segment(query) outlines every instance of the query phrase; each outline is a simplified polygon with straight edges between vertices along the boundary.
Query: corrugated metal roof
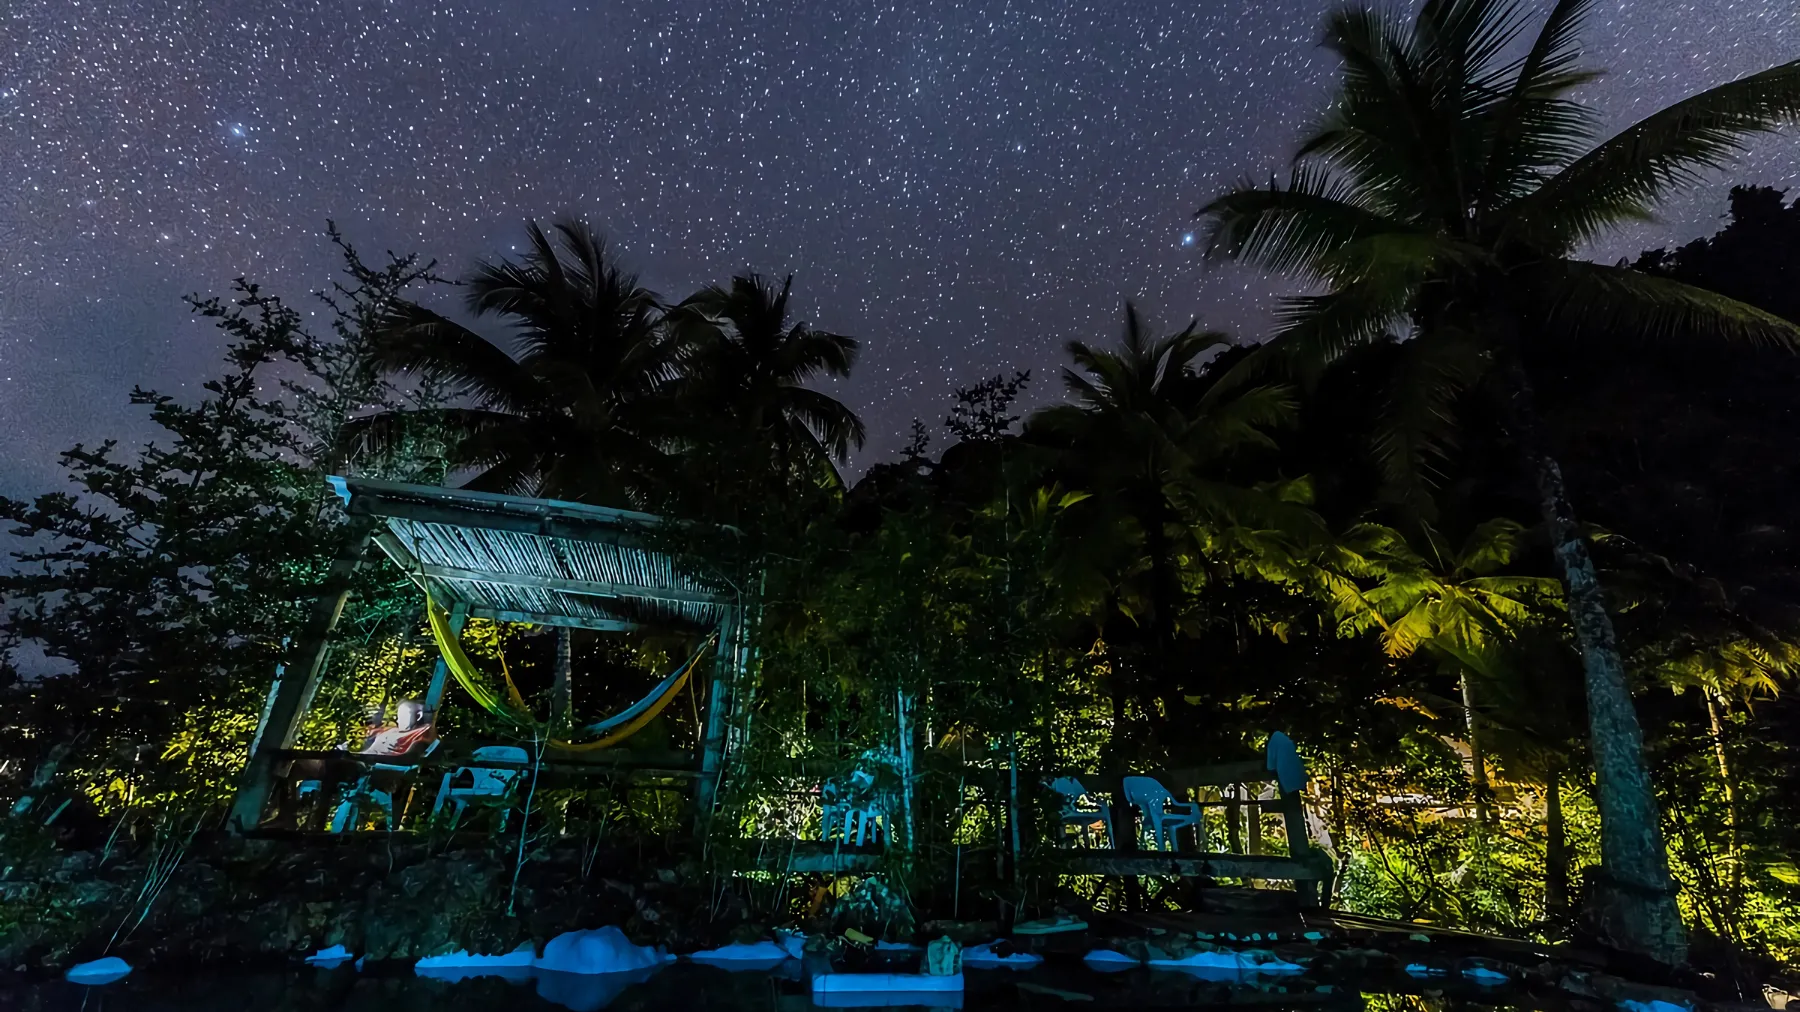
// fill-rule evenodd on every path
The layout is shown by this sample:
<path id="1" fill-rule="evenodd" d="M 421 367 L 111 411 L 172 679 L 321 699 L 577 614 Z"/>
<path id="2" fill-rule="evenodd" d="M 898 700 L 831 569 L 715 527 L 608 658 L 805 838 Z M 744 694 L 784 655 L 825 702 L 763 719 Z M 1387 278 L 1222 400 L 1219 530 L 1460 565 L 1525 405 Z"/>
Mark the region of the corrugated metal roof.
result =
<path id="1" fill-rule="evenodd" d="M 330 480 L 351 514 L 381 518 L 386 529 L 375 537 L 386 553 L 446 608 L 461 604 L 475 617 L 600 629 L 626 629 L 641 625 L 711 627 L 719 621 L 728 603 L 715 588 L 685 572 L 667 551 L 652 546 L 667 543 L 663 521 L 653 515 L 566 502 L 333 476 Z"/>

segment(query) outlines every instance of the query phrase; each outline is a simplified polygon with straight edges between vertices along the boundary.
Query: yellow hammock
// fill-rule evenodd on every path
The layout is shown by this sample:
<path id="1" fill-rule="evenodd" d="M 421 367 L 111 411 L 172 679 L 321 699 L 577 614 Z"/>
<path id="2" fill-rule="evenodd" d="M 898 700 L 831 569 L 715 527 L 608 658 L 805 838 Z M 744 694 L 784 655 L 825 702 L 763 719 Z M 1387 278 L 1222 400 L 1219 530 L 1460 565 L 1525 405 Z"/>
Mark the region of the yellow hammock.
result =
<path id="1" fill-rule="evenodd" d="M 428 598 L 427 611 L 430 626 L 447 668 L 476 703 L 492 713 L 515 724 L 535 727 L 536 723 L 510 676 L 503 655 L 500 659 L 509 705 L 503 704 L 485 683 L 461 646 L 459 637 L 450 627 L 448 614 Z M 549 744 L 562 751 L 586 752 L 607 748 L 634 735 L 662 712 L 687 684 L 697 661 L 711 641 L 711 637 L 681 668 L 669 676 L 648 696 L 619 714 L 585 729 L 604 735 L 595 741 L 577 743 L 553 739 Z"/>

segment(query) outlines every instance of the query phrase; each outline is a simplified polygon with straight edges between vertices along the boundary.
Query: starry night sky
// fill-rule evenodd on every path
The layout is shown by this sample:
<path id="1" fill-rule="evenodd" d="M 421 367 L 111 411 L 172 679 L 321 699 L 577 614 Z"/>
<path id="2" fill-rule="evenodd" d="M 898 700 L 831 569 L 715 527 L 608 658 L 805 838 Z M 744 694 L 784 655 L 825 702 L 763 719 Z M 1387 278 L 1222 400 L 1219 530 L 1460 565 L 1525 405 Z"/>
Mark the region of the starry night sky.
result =
<path id="1" fill-rule="evenodd" d="M 476 258 L 512 249 L 526 217 L 578 212 L 603 228 L 651 287 L 674 299 L 745 268 L 793 273 L 806 317 L 866 341 L 859 373 L 837 392 L 869 419 L 876 453 L 896 448 L 914 416 L 940 421 L 953 386 L 1008 369 L 1033 367 L 1038 397 L 1055 395 L 1061 344 L 1069 339 L 1112 340 L 1126 295 L 1172 325 L 1193 317 L 1254 340 L 1278 281 L 1200 264 L 1190 213 L 1230 180 L 1279 168 L 1295 135 L 1318 111 L 1334 68 L 1315 44 L 1327 0 L 1022 0 L 970 1 L 498 0 L 9 0 L 0 16 L 0 493 L 56 488 L 55 452 L 77 440 L 146 437 L 149 428 L 125 399 L 133 382 L 191 396 L 216 366 L 219 341 L 180 304 L 184 292 L 220 293 L 241 273 L 299 302 L 336 267 L 321 232 L 332 217 L 365 252 L 422 251 L 458 275 Z M 1603 0 L 1586 36 L 1592 62 L 1612 72 L 1587 92 L 1617 127 L 1688 92 L 1800 55 L 1800 7 L 1791 0 Z M 1713 231 L 1724 204 L 1723 183 L 1593 254 L 1606 259 Z M 1800 133 L 1762 143 L 1729 178 L 1781 186 L 1800 184 Z"/>

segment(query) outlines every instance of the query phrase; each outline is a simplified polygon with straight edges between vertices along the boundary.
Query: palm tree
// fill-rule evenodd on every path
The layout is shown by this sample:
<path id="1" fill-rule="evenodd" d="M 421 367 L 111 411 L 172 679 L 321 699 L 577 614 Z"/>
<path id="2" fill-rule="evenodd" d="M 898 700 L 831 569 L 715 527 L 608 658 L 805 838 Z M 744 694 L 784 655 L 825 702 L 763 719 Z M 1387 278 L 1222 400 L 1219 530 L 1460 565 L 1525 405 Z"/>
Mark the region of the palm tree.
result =
<path id="1" fill-rule="evenodd" d="M 1180 546 L 1189 535 L 1182 515 L 1170 497 L 1178 488 L 1189 498 L 1195 482 L 1216 493 L 1203 468 L 1248 445 L 1273 445 L 1265 430 L 1285 422 L 1294 408 L 1285 386 L 1256 387 L 1209 400 L 1203 396 L 1212 380 L 1202 377 L 1195 363 L 1205 355 L 1231 347 L 1225 335 L 1200 331 L 1195 322 L 1176 333 L 1160 337 L 1128 302 L 1123 338 L 1117 350 L 1101 350 L 1075 340 L 1066 347 L 1077 368 L 1064 369 L 1064 382 L 1077 401 L 1040 410 L 1028 422 L 1027 438 L 1053 448 L 1082 488 L 1095 494 L 1098 507 L 1083 519 L 1097 530 L 1122 519 L 1141 547 L 1141 556 L 1122 567 L 1126 573 L 1144 573 L 1147 585 L 1140 594 L 1121 594 L 1120 607 L 1134 622 L 1146 618 L 1155 659 L 1167 671 L 1182 604 Z M 1123 700 L 1114 684 L 1115 724 L 1121 716 Z"/>
<path id="2" fill-rule="evenodd" d="M 1211 221 L 1209 254 L 1306 275 L 1323 289 L 1286 303 L 1277 333 L 1254 364 L 1284 363 L 1312 373 L 1355 345 L 1379 339 L 1403 320 L 1412 326 L 1379 449 L 1397 479 L 1449 451 L 1455 397 L 1478 384 L 1498 393 L 1505 426 L 1534 476 L 1582 652 L 1603 824 L 1604 895 L 1596 895 L 1597 929 L 1622 948 L 1674 963 L 1685 956 L 1685 944 L 1628 680 L 1590 558 L 1538 422 L 1520 347 L 1525 335 L 1552 342 L 1604 327 L 1654 338 L 1695 335 L 1793 345 L 1800 327 L 1728 298 L 1661 277 L 1577 260 L 1570 254 L 1618 224 L 1643 220 L 1659 202 L 1737 154 L 1747 137 L 1800 117 L 1800 60 L 1686 98 L 1597 144 L 1597 116 L 1568 96 L 1595 75 L 1581 66 L 1577 35 L 1594 0 L 1558 0 L 1534 38 L 1519 5 L 1505 0 L 1428 0 L 1409 26 L 1399 16 L 1353 5 L 1329 16 L 1324 44 L 1342 59 L 1341 87 L 1320 128 L 1301 146 L 1286 184 L 1242 185 L 1200 209 Z"/>
<path id="3" fill-rule="evenodd" d="M 477 470 L 464 487 L 528 494 L 623 507 L 649 506 L 669 461 L 666 451 L 673 387 L 689 349 L 662 324 L 660 301 L 614 261 L 600 236 L 580 221 L 555 223 L 553 240 L 534 221 L 526 224 L 530 250 L 522 260 L 480 264 L 465 281 L 467 309 L 476 317 L 496 318 L 512 330 L 508 348 L 416 303 L 399 302 L 390 310 L 371 349 L 371 360 L 387 371 L 415 374 L 443 385 L 470 405 L 425 413 L 453 433 L 452 467 Z M 358 419 L 353 435 L 376 445 L 400 433 L 422 413 L 398 410 Z"/>
<path id="4" fill-rule="evenodd" d="M 790 321 L 791 274 L 778 289 L 757 274 L 735 276 L 728 287 L 709 286 L 681 303 L 670 315 L 694 346 L 686 399 L 711 430 L 706 437 L 715 442 L 723 434 L 740 450 L 744 442 L 785 480 L 820 468 L 836 479 L 832 461 L 843 463 L 851 451 L 863 447 L 867 430 L 853 411 L 838 400 L 804 385 L 821 375 L 847 377 L 860 349 L 856 339 L 815 329 L 803 321 Z M 752 463 L 739 459 L 739 468 Z"/>
<path id="5" fill-rule="evenodd" d="M 1347 534 L 1346 541 L 1362 546 L 1380 580 L 1349 608 L 1340 607 L 1340 632 L 1355 634 L 1379 625 L 1382 646 L 1389 657 L 1402 658 L 1424 651 L 1456 674 L 1469 747 L 1479 821 L 1488 824 L 1490 787 L 1471 674 L 1499 681 L 1498 651 L 1526 626 L 1541 623 L 1544 605 L 1560 602 L 1561 586 L 1553 579 L 1502 573 L 1513 561 L 1523 527 L 1502 517 L 1478 525 L 1457 549 L 1428 524 L 1420 527 L 1426 553 L 1417 553 L 1397 530 L 1365 524 Z"/>
<path id="6" fill-rule="evenodd" d="M 355 420 L 348 435 L 378 449 L 398 441 L 421 420 L 451 434 L 450 466 L 477 471 L 464 486 L 618 506 L 646 506 L 665 479 L 671 391 L 686 352 L 682 341 L 662 326 L 659 300 L 616 264 L 598 234 L 578 220 L 554 224 L 555 242 L 534 221 L 526 224 L 530 250 L 520 262 L 481 263 L 465 281 L 467 309 L 476 317 L 496 318 L 512 329 L 510 349 L 413 302 L 394 303 L 371 344 L 370 359 L 383 370 L 415 374 L 470 402 L 468 406 L 420 411 L 391 411 Z M 567 628 L 559 626 L 552 705 L 559 716 L 567 713 L 570 696 L 571 645 Z"/>

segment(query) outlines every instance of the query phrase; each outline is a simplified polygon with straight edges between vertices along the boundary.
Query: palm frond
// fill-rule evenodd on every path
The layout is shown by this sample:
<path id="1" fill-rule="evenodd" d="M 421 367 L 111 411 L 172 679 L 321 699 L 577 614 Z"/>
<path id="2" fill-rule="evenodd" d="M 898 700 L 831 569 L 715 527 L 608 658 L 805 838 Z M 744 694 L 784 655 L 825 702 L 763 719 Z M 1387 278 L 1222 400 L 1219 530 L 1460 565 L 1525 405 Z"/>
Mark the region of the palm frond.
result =
<path id="1" fill-rule="evenodd" d="M 1238 448 L 1248 446 L 1275 447 L 1271 431 L 1294 424 L 1298 411 L 1298 401 L 1294 390 L 1286 384 L 1271 384 L 1241 390 L 1231 397 L 1206 404 L 1194 420 L 1186 436 L 1186 455 L 1193 460 L 1209 459 Z"/>
<path id="2" fill-rule="evenodd" d="M 538 409 L 546 392 L 525 367 L 507 353 L 484 338 L 432 311 L 412 303 L 396 302 L 384 313 L 368 351 L 373 364 L 385 370 L 416 374 L 439 383 L 485 407 L 520 411 Z"/>
<path id="3" fill-rule="evenodd" d="M 1660 340 L 1690 338 L 1715 339 L 1793 349 L 1800 348 L 1800 325 L 1726 296 L 1664 277 L 1627 268 L 1573 260 L 1554 260 L 1521 270 L 1519 277 L 1535 294 L 1535 304 L 1545 307 L 1545 323 L 1552 328 L 1572 336 L 1592 331 Z"/>
<path id="4" fill-rule="evenodd" d="M 1496 571 L 1510 564 L 1517 549 L 1518 543 L 1525 529 L 1522 524 L 1508 518 L 1495 518 L 1477 525 L 1465 540 L 1457 555 L 1455 565 L 1458 573 L 1482 576 Z"/>
<path id="5" fill-rule="evenodd" d="M 1205 250 L 1207 257 L 1247 263 L 1276 273 L 1302 273 L 1319 278 L 1333 276 L 1326 268 L 1327 257 L 1349 244 L 1373 235 L 1412 234 L 1418 230 L 1357 202 L 1352 187 L 1318 168 L 1297 164 L 1285 185 L 1254 186 L 1246 183 L 1217 198 L 1195 213 L 1210 220 Z"/>
<path id="6" fill-rule="evenodd" d="M 1595 0 L 1558 0 L 1541 28 L 1531 48 L 1519 66 L 1507 99 L 1494 113 L 1483 180 L 1485 193 L 1482 210 L 1521 196 L 1540 181 L 1541 171 L 1570 162 L 1586 150 L 1598 120 L 1588 108 L 1564 97 L 1571 90 L 1598 75 L 1578 68 L 1582 51 L 1577 37 Z"/>
<path id="7" fill-rule="evenodd" d="M 793 382 L 802 382 L 821 373 L 839 377 L 848 377 L 860 353 L 860 342 L 855 338 L 812 329 L 803 325 L 797 325 L 789 331 L 784 347 L 783 357 L 786 377 Z"/>
<path id="8" fill-rule="evenodd" d="M 1575 248 L 1614 224 L 1644 219 L 1657 201 L 1680 189 L 1693 186 L 1741 154 L 1749 137 L 1773 131 L 1800 118 L 1800 59 L 1701 92 L 1650 115 L 1589 151 L 1513 205 L 1509 217 L 1515 220 L 1518 237 L 1555 254 Z"/>
<path id="9" fill-rule="evenodd" d="M 1284 300 L 1276 312 L 1277 329 L 1269 344 L 1271 355 L 1279 358 L 1288 373 L 1310 388 L 1324 369 L 1350 349 L 1379 339 L 1410 310 L 1416 294 L 1418 278 L 1372 277 L 1328 293 L 1294 297 Z"/>
<path id="10" fill-rule="evenodd" d="M 790 387 L 783 392 L 783 411 L 806 426 L 815 436 L 824 450 L 837 461 L 845 461 L 852 449 L 861 449 L 866 443 L 866 428 L 862 420 L 847 406 L 828 395 L 803 387 Z"/>
<path id="11" fill-rule="evenodd" d="M 1460 424 L 1455 408 L 1460 396 L 1478 382 L 1487 365 L 1479 344 L 1461 331 L 1441 329 L 1436 334 L 1402 342 L 1396 350 L 1397 364 L 1384 385 L 1384 403 L 1373 446 L 1390 497 L 1412 509 L 1417 515 L 1429 517 L 1435 512 L 1430 491 L 1440 478 L 1439 466 L 1448 459 L 1458 444 Z"/>
<path id="12" fill-rule="evenodd" d="M 1363 6 L 1341 8 L 1328 16 L 1322 44 L 1342 60 L 1337 100 L 1297 151 L 1296 161 L 1320 156 L 1348 173 L 1363 205 L 1410 215 L 1433 203 L 1433 172 L 1436 156 L 1420 128 L 1424 121 L 1414 40 L 1397 15 Z"/>

